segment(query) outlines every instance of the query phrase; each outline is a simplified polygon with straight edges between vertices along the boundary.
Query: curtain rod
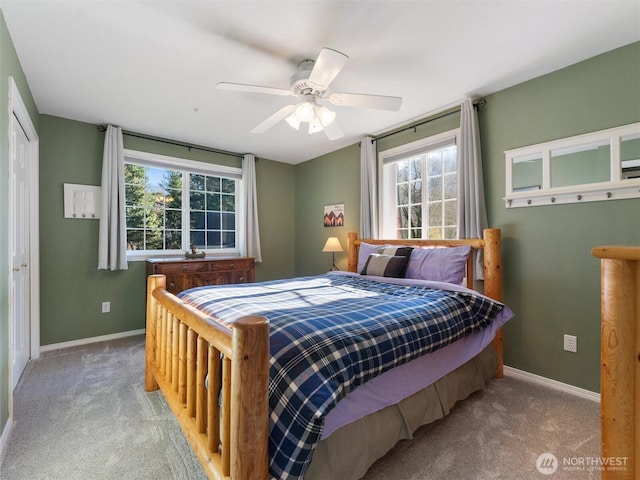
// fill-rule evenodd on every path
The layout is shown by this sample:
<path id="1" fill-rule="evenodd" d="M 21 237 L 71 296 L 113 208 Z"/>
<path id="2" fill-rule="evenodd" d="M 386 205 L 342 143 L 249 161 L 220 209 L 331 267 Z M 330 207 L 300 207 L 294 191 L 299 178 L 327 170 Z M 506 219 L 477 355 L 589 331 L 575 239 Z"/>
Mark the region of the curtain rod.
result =
<path id="1" fill-rule="evenodd" d="M 445 113 L 439 115 L 402 128 L 398 130 L 377 136 L 372 138 L 372 143 L 378 140 L 389 137 L 402 132 L 409 130 L 414 130 L 415 133 L 416 128 L 423 125 L 439 119 L 444 118 L 453 114 L 461 112 L 460 108 L 455 109 L 455 110 Z M 482 99 L 472 105 L 477 109 L 478 109 L 486 104 L 486 99 Z"/>
<path id="2" fill-rule="evenodd" d="M 128 136 L 167 144 L 186 148 L 189 150 L 197 150 L 242 158 L 245 156 L 243 154 L 222 150 L 213 148 L 191 145 L 175 141 L 155 137 L 151 136 L 123 130 L 121 134 Z M 97 129 L 102 132 L 106 131 L 107 127 L 100 124 Z"/>

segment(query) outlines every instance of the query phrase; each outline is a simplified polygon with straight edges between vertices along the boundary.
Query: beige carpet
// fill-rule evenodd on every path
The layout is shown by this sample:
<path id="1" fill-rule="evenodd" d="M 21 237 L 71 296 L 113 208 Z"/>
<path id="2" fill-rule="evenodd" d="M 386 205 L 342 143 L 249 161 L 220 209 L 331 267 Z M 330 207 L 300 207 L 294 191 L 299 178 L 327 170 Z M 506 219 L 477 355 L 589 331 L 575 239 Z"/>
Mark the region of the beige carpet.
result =
<path id="1" fill-rule="evenodd" d="M 160 393 L 147 394 L 143 390 L 144 338 L 133 337 L 127 339 L 50 352 L 29 364 L 15 392 L 14 427 L 0 469 L 0 480 L 20 480 L 205 479 L 204 475 Z M 599 407 L 597 403 L 510 378 L 491 381 L 487 388 L 457 405 L 447 418 L 420 429 L 411 441 L 403 441 L 370 469 L 364 480 L 504 480 L 527 479 L 575 480 L 600 478 L 599 470 L 569 470 L 562 463 L 580 461 L 576 459 L 599 456 Z M 552 475 L 542 475 L 536 468 L 536 460 L 542 453 L 552 453 L 560 465 Z"/>

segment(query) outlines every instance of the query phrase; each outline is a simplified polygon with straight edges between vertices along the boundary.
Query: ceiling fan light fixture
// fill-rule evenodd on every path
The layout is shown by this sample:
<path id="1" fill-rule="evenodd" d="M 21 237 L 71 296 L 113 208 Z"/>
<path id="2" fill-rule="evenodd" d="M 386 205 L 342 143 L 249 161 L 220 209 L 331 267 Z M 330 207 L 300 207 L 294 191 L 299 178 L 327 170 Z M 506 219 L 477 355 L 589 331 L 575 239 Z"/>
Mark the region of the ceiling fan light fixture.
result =
<path id="1" fill-rule="evenodd" d="M 320 118 L 316 114 L 313 119 L 309 122 L 309 126 L 308 131 L 309 135 L 319 132 L 323 130 L 323 125 Z"/>
<path id="2" fill-rule="evenodd" d="M 315 116 L 315 111 L 313 102 L 304 101 L 306 102 L 302 102 L 296 107 L 295 114 L 299 121 L 304 122 L 311 122 Z"/>
<path id="3" fill-rule="evenodd" d="M 285 118 L 285 120 L 290 126 L 296 130 L 299 130 L 300 125 L 301 121 L 300 120 L 296 114 L 295 110 L 294 113 L 293 113 Z"/>
<path id="4" fill-rule="evenodd" d="M 336 113 L 321 105 L 316 107 L 316 114 L 319 118 L 321 123 L 323 127 L 330 125 L 334 121 L 336 117 Z"/>

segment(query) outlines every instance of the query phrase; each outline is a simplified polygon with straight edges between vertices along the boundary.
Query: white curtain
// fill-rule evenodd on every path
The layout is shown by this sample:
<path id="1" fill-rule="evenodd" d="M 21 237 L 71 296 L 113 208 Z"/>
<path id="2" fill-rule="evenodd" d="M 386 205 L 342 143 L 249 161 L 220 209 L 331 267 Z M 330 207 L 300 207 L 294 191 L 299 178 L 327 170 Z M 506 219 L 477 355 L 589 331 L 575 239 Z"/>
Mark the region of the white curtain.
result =
<path id="1" fill-rule="evenodd" d="M 126 246 L 125 200 L 123 139 L 121 128 L 109 125 L 106 130 L 103 154 L 101 189 L 101 206 L 99 226 L 99 248 L 98 269 L 121 270 L 127 270 Z"/>
<path id="2" fill-rule="evenodd" d="M 467 97 L 461 105 L 460 139 L 458 143 L 458 179 L 459 183 L 458 214 L 458 234 L 460 238 L 482 238 L 483 230 L 488 227 L 484 191 L 480 138 L 476 111 L 471 100 Z M 476 279 L 484 279 L 482 258 L 479 254 L 476 259 L 475 272 Z"/>
<path id="3" fill-rule="evenodd" d="M 376 148 L 375 141 L 369 136 L 365 136 L 361 141 L 361 191 L 360 214 L 360 234 L 361 238 L 376 238 L 378 233 L 377 220 L 377 214 L 376 193 L 377 189 L 376 180 Z"/>
<path id="4" fill-rule="evenodd" d="M 242 253 L 244 256 L 254 257 L 257 262 L 262 262 L 261 253 L 258 216 L 256 186 L 255 157 L 251 154 L 245 154 L 242 163 L 242 175 L 244 202 L 246 210 L 246 218 L 244 247 Z"/>

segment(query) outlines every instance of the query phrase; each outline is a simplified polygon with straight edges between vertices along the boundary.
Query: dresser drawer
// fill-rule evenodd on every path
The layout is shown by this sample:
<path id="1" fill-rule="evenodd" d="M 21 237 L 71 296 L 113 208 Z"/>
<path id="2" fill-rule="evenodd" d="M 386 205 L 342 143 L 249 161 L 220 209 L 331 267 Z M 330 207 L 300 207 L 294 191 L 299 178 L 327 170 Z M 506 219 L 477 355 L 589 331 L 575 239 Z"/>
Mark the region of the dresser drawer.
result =
<path id="1" fill-rule="evenodd" d="M 166 276 L 166 287 L 169 292 L 175 294 L 187 289 L 200 286 L 230 284 L 255 282 L 255 259 L 250 257 L 234 257 L 232 258 L 209 258 L 189 260 L 165 258 L 161 259 L 148 259 L 147 264 L 147 275 L 156 274 L 162 274 Z"/>
<path id="2" fill-rule="evenodd" d="M 154 269 L 155 273 L 164 274 L 174 274 L 191 273 L 206 272 L 210 271 L 211 267 L 209 262 L 178 262 L 174 263 L 155 264 Z"/>

